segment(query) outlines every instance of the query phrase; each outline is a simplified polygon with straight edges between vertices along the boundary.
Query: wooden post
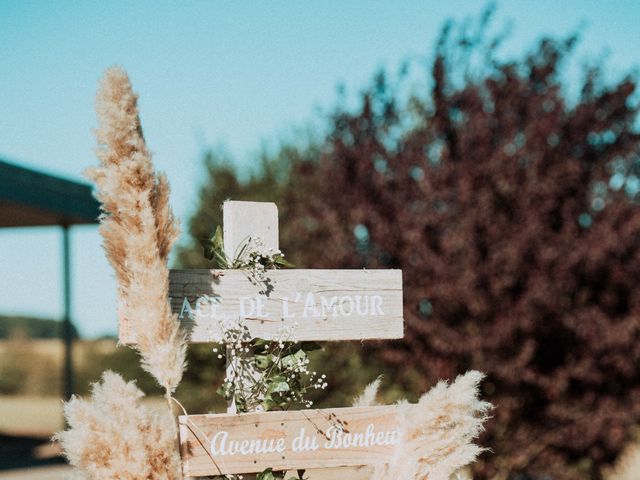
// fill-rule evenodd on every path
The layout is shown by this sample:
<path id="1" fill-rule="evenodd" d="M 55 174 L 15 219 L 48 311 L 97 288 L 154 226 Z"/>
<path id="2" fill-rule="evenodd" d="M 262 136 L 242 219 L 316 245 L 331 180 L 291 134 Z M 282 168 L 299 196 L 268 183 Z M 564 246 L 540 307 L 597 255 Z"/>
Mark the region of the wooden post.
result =
<path id="1" fill-rule="evenodd" d="M 223 205 L 223 237 L 225 253 L 229 259 L 233 260 L 239 249 L 250 237 L 260 237 L 266 248 L 279 249 L 278 213 L 276 203 L 236 201 L 225 201 Z M 308 471 L 311 479 L 326 480 L 341 478 L 348 473 L 353 480 L 363 480 L 368 477 L 369 471 L 368 467 L 355 467 L 357 468 L 321 469 L 312 469 Z M 245 366 L 252 363 L 248 358 L 243 369 L 244 377 L 235 378 L 234 371 L 238 370 L 238 365 L 231 364 L 227 361 L 227 378 L 233 378 L 237 388 L 245 388 L 253 383 L 252 375 L 259 375 L 261 372 L 252 372 Z M 400 334 L 394 331 L 389 337 L 394 338 L 402 337 L 402 315 L 400 312 Z M 237 409 L 233 401 L 227 405 L 227 413 L 237 413 Z M 255 479 L 255 474 L 244 474 L 243 478 L 247 480 Z M 244 357 L 236 355 L 236 362 L 242 362 Z M 402 313 L 401 295 L 399 309 Z M 227 351 L 227 359 L 232 357 Z M 401 290 L 401 277 L 400 279 L 400 292 Z"/>
<path id="2" fill-rule="evenodd" d="M 276 203 L 235 201 L 225 201 L 223 205 L 223 237 L 225 254 L 230 260 L 234 259 L 242 245 L 246 243 L 250 238 L 261 238 L 266 248 L 271 248 L 275 250 L 279 249 L 278 230 L 278 213 Z M 246 390 L 254 383 L 254 379 L 260 377 L 260 372 L 251 368 L 253 364 L 250 358 L 246 357 L 240 352 L 235 356 L 233 362 L 229 362 L 231 352 L 227 351 L 227 378 L 232 379 L 236 389 Z M 227 413 L 237 413 L 237 408 L 233 400 L 228 404 Z M 242 375 L 236 375 L 239 371 Z"/>
<path id="3" fill-rule="evenodd" d="M 233 201 L 225 201 L 223 205 L 223 237 L 225 254 L 229 259 L 233 260 L 239 249 L 250 238 L 260 237 L 266 248 L 271 248 L 275 250 L 279 249 L 278 228 L 278 213 L 276 203 Z M 253 363 L 250 358 L 246 357 L 240 352 L 235 356 L 233 362 L 229 362 L 231 355 L 227 350 L 227 378 L 232 379 L 237 389 L 247 390 L 260 375 L 259 371 L 252 369 Z M 227 406 L 227 413 L 237 413 L 237 408 L 233 399 Z M 249 480 L 256 477 L 254 475 L 244 475 L 245 479 Z M 243 373 L 239 376 L 235 373 L 239 371 Z"/>
<path id="4" fill-rule="evenodd" d="M 257 236 L 261 238 L 267 248 L 271 248 L 275 250 L 279 248 L 278 227 L 278 211 L 275 203 L 261 202 L 229 201 L 225 201 L 223 205 L 223 236 L 225 253 L 228 257 L 233 258 L 238 248 L 251 236 Z"/>

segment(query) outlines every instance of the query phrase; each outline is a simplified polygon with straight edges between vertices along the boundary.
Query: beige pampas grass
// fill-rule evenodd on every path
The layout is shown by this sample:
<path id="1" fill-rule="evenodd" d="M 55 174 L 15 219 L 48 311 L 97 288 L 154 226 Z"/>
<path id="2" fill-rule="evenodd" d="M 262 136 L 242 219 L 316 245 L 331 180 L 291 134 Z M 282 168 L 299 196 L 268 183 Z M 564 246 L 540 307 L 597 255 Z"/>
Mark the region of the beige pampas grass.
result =
<path id="1" fill-rule="evenodd" d="M 173 393 L 181 379 L 185 364 L 186 341 L 176 316 L 172 314 L 168 300 L 168 276 L 167 259 L 169 251 L 178 236 L 178 227 L 168 204 L 169 188 L 166 178 L 154 172 L 151 156 L 142 133 L 137 106 L 137 96 L 133 91 L 126 71 L 115 67 L 106 71 L 97 98 L 96 107 L 99 123 L 96 133 L 98 143 L 97 154 L 101 165 L 87 171 L 87 176 L 95 182 L 98 188 L 97 195 L 102 204 L 101 226 L 100 231 L 107 257 L 115 271 L 118 284 L 118 313 L 132 327 L 136 340 L 136 347 L 142 357 L 143 368 L 153 375 L 169 396 Z"/>
<path id="2" fill-rule="evenodd" d="M 75 397 L 65 404 L 64 411 L 70 429 L 57 434 L 55 438 L 60 441 L 70 463 L 92 480 L 172 480 L 181 478 L 180 460 L 176 445 L 177 435 L 175 421 L 169 412 L 164 409 L 155 410 L 142 404 L 141 400 L 144 395 L 132 382 L 127 382 L 114 372 L 106 371 L 99 383 L 93 384 L 91 399 L 86 400 Z"/>
<path id="3" fill-rule="evenodd" d="M 637 480 L 640 476 L 640 442 L 634 442 L 625 449 L 617 461 L 614 467 L 608 471 L 605 472 L 604 478 L 607 480 Z"/>
<path id="4" fill-rule="evenodd" d="M 483 373 L 471 371 L 460 376 L 450 385 L 442 381 L 421 397 L 417 404 L 403 402 L 399 403 L 400 438 L 393 461 L 388 464 L 375 466 L 373 478 L 382 478 L 412 480 L 447 480 L 461 468 L 473 462 L 483 449 L 472 442 L 480 433 L 491 404 L 478 400 L 478 386 L 483 377 Z M 379 384 L 379 379 L 368 386 L 365 391 L 356 401 L 354 406 L 375 406 L 375 397 Z"/>
<path id="5" fill-rule="evenodd" d="M 378 405 L 376 398 L 381 382 L 381 377 L 379 377 L 369 384 L 365 389 L 363 393 L 354 400 L 353 405 L 355 407 L 365 407 L 374 406 Z"/>
<path id="6" fill-rule="evenodd" d="M 137 98 L 124 71 L 118 67 L 106 71 L 97 99 L 99 126 L 97 132 L 99 165 L 86 173 L 97 185 L 97 197 L 102 202 L 101 232 L 107 257 L 115 271 L 118 284 L 118 313 L 128 322 L 136 338 L 136 347 L 142 356 L 142 367 L 154 376 L 169 398 L 179 383 L 185 366 L 186 340 L 176 316 L 171 313 L 168 297 L 168 253 L 178 235 L 177 225 L 169 206 L 169 187 L 165 177 L 155 173 L 141 130 L 137 107 Z M 85 400 L 74 397 L 63 408 L 70 429 L 56 434 L 70 463 L 79 469 L 78 474 L 94 480 L 120 479 L 125 480 L 170 480 L 182 478 L 175 420 L 170 409 L 157 412 L 141 404 L 142 393 L 133 382 L 127 383 L 119 375 L 106 371 L 101 382 L 93 385 L 91 400 Z"/>

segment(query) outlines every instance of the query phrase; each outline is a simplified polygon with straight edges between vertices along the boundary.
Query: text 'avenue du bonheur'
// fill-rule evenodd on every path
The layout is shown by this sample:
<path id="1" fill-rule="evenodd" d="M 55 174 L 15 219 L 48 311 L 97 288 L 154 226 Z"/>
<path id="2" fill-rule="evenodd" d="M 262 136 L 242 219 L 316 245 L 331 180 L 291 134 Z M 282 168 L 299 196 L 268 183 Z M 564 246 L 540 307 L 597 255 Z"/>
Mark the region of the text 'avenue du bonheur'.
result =
<path id="1" fill-rule="evenodd" d="M 363 432 L 345 432 L 340 426 L 331 426 L 324 432 L 313 431 L 308 435 L 303 426 L 292 440 L 287 437 L 255 438 L 234 439 L 230 438 L 229 431 L 220 430 L 212 437 L 210 445 L 210 453 L 215 456 L 270 454 L 290 451 L 294 452 L 315 451 L 322 449 L 332 450 L 381 446 L 392 446 L 397 443 L 399 434 L 397 430 L 383 431 L 376 431 L 374 424 L 369 424 Z"/>

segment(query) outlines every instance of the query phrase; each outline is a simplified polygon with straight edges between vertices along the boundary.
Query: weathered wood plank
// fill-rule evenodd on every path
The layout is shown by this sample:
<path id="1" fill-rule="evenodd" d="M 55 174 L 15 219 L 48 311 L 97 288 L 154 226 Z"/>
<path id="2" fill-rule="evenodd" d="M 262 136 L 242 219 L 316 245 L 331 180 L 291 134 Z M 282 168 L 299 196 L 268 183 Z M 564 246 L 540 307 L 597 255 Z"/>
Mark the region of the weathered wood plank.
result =
<path id="1" fill-rule="evenodd" d="M 259 472 L 270 467 L 276 470 L 317 469 L 371 465 L 388 462 L 392 457 L 399 438 L 396 406 L 380 406 L 262 413 L 193 415 L 179 417 L 180 443 L 184 474 L 190 476 Z"/>
<path id="2" fill-rule="evenodd" d="M 173 311 L 177 313 L 190 332 L 190 342 L 195 343 L 218 341 L 225 327 L 242 318 L 242 323 L 248 327 L 253 337 L 271 340 L 279 335 L 283 328 L 292 327 L 294 340 L 305 341 L 379 339 L 401 338 L 403 333 L 402 288 L 402 272 L 398 270 L 275 270 L 268 272 L 269 284 L 255 283 L 241 270 L 219 270 L 171 270 L 169 292 Z M 130 343 L 128 338 L 121 337 L 122 343 Z"/>

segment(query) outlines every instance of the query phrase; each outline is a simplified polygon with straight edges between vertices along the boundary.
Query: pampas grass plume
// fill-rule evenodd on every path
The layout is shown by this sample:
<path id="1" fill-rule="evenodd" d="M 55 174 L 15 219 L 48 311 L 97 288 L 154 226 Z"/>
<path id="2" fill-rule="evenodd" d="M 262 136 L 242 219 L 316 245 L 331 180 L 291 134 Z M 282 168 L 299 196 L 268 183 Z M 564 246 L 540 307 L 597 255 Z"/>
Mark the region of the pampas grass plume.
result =
<path id="1" fill-rule="evenodd" d="M 55 439 L 59 440 L 70 463 L 89 479 L 96 480 L 118 479 L 123 480 L 172 480 L 181 478 L 180 460 L 176 444 L 177 433 L 174 419 L 167 410 L 148 407 L 142 404 L 141 400 L 144 395 L 133 382 L 127 382 L 114 372 L 105 371 L 100 382 L 92 385 L 91 399 L 72 398 L 63 408 L 70 429 L 56 434 Z"/>
<path id="2" fill-rule="evenodd" d="M 394 458 L 390 463 L 376 466 L 372 478 L 414 480 L 448 480 L 455 477 L 456 472 L 463 473 L 460 469 L 472 463 L 483 449 L 472 442 L 481 433 L 483 424 L 491 407 L 490 403 L 479 400 L 478 386 L 485 375 L 476 371 L 471 371 L 458 377 L 452 384 L 442 381 L 422 396 L 416 405 L 404 401 L 399 403 L 399 420 L 400 440 L 396 447 Z M 354 406 L 376 406 L 375 398 L 381 381 L 377 379 L 366 388 L 363 394 L 355 400 Z"/>
<path id="3" fill-rule="evenodd" d="M 102 205 L 100 230 L 106 255 L 114 269 L 118 283 L 118 313 L 125 321 L 120 324 L 129 325 L 136 340 L 136 347 L 141 355 L 143 368 L 154 376 L 160 385 L 164 387 L 169 397 L 180 382 L 185 365 L 186 341 L 176 316 L 172 314 L 168 300 L 168 276 L 167 259 L 169 252 L 179 233 L 178 226 L 169 206 L 169 186 L 165 177 L 154 172 L 151 155 L 144 140 L 137 107 L 137 95 L 133 92 L 128 76 L 123 69 L 115 67 L 106 71 L 97 96 L 96 107 L 99 123 L 96 135 L 98 144 L 97 153 L 100 165 L 85 172 L 97 185 L 97 197 Z"/>
<path id="4" fill-rule="evenodd" d="M 354 400 L 353 405 L 355 407 L 366 407 L 379 405 L 376 401 L 376 397 L 381 383 L 381 377 L 379 377 L 369 384 L 365 389 L 363 393 Z"/>
<path id="5" fill-rule="evenodd" d="M 620 456 L 613 468 L 605 472 L 604 478 L 607 480 L 637 480 L 640 476 L 640 442 L 636 441 L 627 447 Z"/>

